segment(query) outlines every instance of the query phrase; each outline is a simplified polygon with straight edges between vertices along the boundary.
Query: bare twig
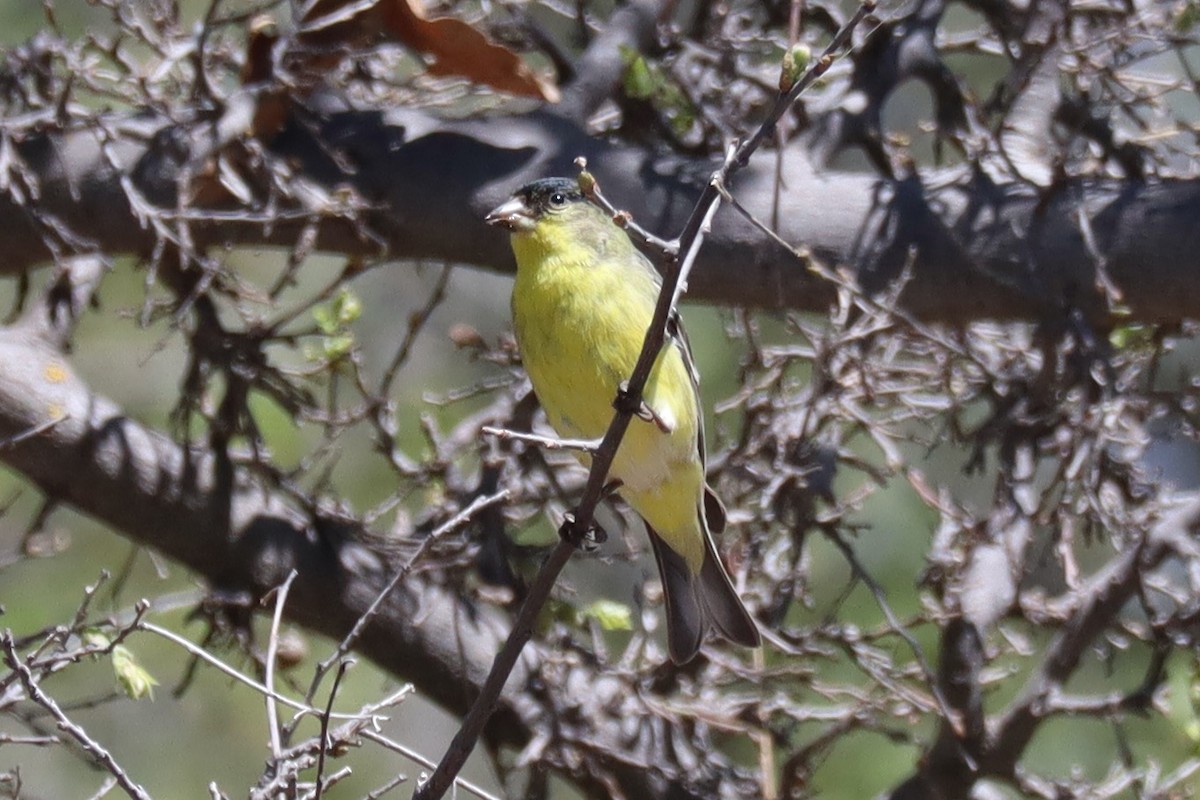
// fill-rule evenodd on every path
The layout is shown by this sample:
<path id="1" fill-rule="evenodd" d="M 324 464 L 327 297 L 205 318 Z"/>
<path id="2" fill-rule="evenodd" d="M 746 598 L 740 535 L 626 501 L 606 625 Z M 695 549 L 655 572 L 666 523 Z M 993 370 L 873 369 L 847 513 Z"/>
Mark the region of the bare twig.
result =
<path id="1" fill-rule="evenodd" d="M 548 450 L 568 449 L 594 454 L 603 440 L 565 439 L 497 428 L 490 426 L 485 426 L 480 430 L 483 434 L 496 437 L 501 440 L 514 440 L 534 444 Z"/>
<path id="2" fill-rule="evenodd" d="M 502 490 L 494 494 L 477 498 L 468 506 L 429 534 L 387 584 L 376 596 L 372 603 L 342 640 L 334 651 L 319 664 L 306 698 L 311 703 L 325 674 L 352 649 L 366 627 L 379 612 L 387 598 L 408 575 L 416 564 L 436 541 L 471 520 L 479 511 L 506 500 L 509 495 L 508 490 Z"/>
<path id="3" fill-rule="evenodd" d="M 135 783 L 105 748 L 89 736 L 85 730 L 74 722 L 65 714 L 52 697 L 43 692 L 33 674 L 21 659 L 9 634 L 0 632 L 0 645 L 4 650 L 5 662 L 18 676 L 29 698 L 47 710 L 56 720 L 60 729 L 66 732 L 98 762 L 116 781 L 128 795 L 136 800 L 150 800 L 150 796 L 139 784 Z"/>
<path id="4" fill-rule="evenodd" d="M 325 707 L 320 719 L 320 726 L 317 771 L 315 779 L 315 800 L 321 800 L 326 784 L 325 774 L 326 757 L 329 746 L 328 735 L 329 724 L 332 707 L 345 674 L 353 664 L 353 660 L 341 660 L 339 664 L 339 668 L 332 687 Z"/>
<path id="5" fill-rule="evenodd" d="M 13 435 L 0 440 L 0 449 L 12 447 L 31 438 L 42 435 L 56 426 L 67 420 L 68 416 L 64 414 L 37 425 Z"/>
<path id="6" fill-rule="evenodd" d="M 275 604 L 268 642 L 265 670 L 265 684 L 268 690 L 266 701 L 272 756 L 277 760 L 281 757 L 282 747 L 275 695 L 274 682 L 280 627 L 288 593 L 297 575 L 296 571 L 292 570 L 276 592 Z"/>
<path id="7" fill-rule="evenodd" d="M 411 748 L 385 736 L 377 731 L 371 730 L 364 730 L 361 735 L 365 738 L 375 742 L 385 748 L 393 751 L 404 757 L 429 769 L 435 769 L 436 763 L 431 759 L 427 758 Z M 485 790 L 481 787 L 463 778 L 457 777 L 455 783 L 456 788 L 465 791 L 482 800 L 500 800 L 497 796 Z M 400 775 L 395 780 L 403 780 Z"/>
<path id="8" fill-rule="evenodd" d="M 204 661 L 227 675 L 261 693 L 272 697 L 278 702 L 306 715 L 318 717 L 324 712 L 320 709 L 292 699 L 273 691 L 265 685 L 256 681 L 221 661 L 193 643 L 169 630 L 144 620 L 138 623 L 138 628 L 158 635 L 182 647 L 195 657 Z M 332 719 L 347 720 L 360 720 L 362 715 L 334 713 L 330 715 Z"/>
<path id="9" fill-rule="evenodd" d="M 574 541 L 565 534 L 543 563 L 522 605 L 504 645 L 498 653 L 478 695 L 434 771 L 414 794 L 414 800 L 435 800 L 443 796 L 465 763 L 486 723 L 495 709 L 500 694 L 521 651 L 532 635 L 535 622 L 553 587 L 558 575 L 576 549 Z"/>

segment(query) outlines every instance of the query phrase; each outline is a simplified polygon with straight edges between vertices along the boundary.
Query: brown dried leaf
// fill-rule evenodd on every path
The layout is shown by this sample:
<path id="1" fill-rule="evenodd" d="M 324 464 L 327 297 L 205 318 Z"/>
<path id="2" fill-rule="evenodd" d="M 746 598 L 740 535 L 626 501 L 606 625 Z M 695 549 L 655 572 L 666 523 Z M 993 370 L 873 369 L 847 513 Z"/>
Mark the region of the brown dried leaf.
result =
<path id="1" fill-rule="evenodd" d="M 264 14 L 259 14 L 251 22 L 246 47 L 246 54 L 240 77 L 242 85 L 269 81 L 272 77 L 273 69 L 272 51 L 279 38 L 278 27 L 272 18 Z"/>
<path id="2" fill-rule="evenodd" d="M 533 71 L 517 53 L 492 42 L 481 32 L 462 20 L 450 17 L 428 18 L 421 0 L 319 0 L 308 9 L 301 22 L 301 35 L 309 41 L 329 45 L 336 43 L 352 46 L 368 43 L 381 34 L 433 58 L 428 70 L 433 74 L 459 76 L 511 94 L 537 97 L 556 103 L 561 95 L 556 85 Z"/>
<path id="3" fill-rule="evenodd" d="M 251 22 L 246 48 L 246 55 L 240 75 L 242 85 L 259 84 L 269 85 L 273 78 L 273 50 L 279 39 L 279 31 L 273 19 L 266 15 L 258 15 Z M 261 140 L 269 142 L 284 128 L 290 109 L 290 99 L 285 91 L 272 90 L 259 93 L 249 133 Z"/>

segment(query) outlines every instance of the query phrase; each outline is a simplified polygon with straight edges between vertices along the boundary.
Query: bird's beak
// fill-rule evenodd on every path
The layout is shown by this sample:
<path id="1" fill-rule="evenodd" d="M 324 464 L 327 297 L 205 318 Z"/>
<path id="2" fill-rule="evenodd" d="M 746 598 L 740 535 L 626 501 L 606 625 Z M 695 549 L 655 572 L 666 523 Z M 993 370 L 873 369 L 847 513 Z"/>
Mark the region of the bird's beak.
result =
<path id="1" fill-rule="evenodd" d="M 514 232 L 531 230 L 534 226 L 535 221 L 531 210 L 520 197 L 513 197 L 491 211 L 485 218 L 486 224 L 504 227 Z"/>

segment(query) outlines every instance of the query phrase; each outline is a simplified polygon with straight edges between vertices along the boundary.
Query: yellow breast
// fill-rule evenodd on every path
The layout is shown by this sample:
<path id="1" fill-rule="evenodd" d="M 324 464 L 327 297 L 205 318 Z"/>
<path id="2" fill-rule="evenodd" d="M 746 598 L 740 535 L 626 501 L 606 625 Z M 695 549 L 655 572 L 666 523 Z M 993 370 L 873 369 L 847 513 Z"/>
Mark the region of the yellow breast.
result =
<path id="1" fill-rule="evenodd" d="M 612 404 L 621 383 L 631 375 L 653 314 L 659 287 L 653 275 L 639 267 L 594 260 L 569 248 L 548 249 L 530 236 L 516 235 L 512 241 L 519 266 L 513 296 L 514 327 L 525 367 L 550 421 L 563 437 L 598 438 L 607 430 L 614 413 Z M 691 561 L 691 551 L 702 542 L 697 535 L 697 507 L 704 483 L 697 445 L 698 400 L 679 349 L 669 344 L 660 354 L 644 392 L 645 401 L 670 429 L 667 433 L 654 424 L 634 418 L 611 468 L 611 476 L 623 482 L 622 495 L 672 546 Z"/>

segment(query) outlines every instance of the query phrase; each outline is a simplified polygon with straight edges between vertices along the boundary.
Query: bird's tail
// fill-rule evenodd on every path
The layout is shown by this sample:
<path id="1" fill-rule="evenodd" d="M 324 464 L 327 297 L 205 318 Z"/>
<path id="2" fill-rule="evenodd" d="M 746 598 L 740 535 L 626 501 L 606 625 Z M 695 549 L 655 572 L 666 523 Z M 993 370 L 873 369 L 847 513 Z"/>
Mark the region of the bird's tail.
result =
<path id="1" fill-rule="evenodd" d="M 662 580 L 667 617 L 669 656 L 675 664 L 690 662 L 700 648 L 705 632 L 711 627 L 730 642 L 749 647 L 758 647 L 761 641 L 757 626 L 742 603 L 718 554 L 706 525 L 704 529 L 705 557 L 699 573 L 692 572 L 684 558 L 669 547 L 658 533 L 647 525 L 649 536 Z"/>

